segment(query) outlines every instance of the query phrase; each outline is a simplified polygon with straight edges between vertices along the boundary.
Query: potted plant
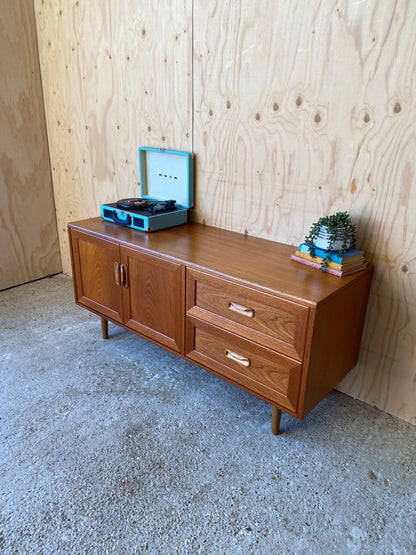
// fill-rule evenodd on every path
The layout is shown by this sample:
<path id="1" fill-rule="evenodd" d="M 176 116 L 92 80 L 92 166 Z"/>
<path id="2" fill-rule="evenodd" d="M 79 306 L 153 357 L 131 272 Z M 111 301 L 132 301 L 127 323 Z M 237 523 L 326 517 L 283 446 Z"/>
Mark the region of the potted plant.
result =
<path id="1" fill-rule="evenodd" d="M 349 247 L 355 248 L 356 244 L 356 227 L 347 211 L 343 212 L 338 212 L 332 215 L 319 218 L 317 222 L 313 223 L 308 234 L 305 238 L 305 243 L 308 247 L 309 254 L 316 257 L 315 247 L 322 249 L 325 253 L 321 265 L 321 271 L 326 268 L 330 259 L 329 253 L 333 251 L 339 251 L 338 254 L 341 258 Z"/>

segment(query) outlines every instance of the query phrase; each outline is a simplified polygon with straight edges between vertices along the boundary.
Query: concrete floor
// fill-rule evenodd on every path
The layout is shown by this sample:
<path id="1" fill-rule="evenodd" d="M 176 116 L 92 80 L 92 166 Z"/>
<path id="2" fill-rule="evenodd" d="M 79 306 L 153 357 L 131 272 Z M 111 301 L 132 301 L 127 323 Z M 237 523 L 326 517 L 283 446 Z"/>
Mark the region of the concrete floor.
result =
<path id="1" fill-rule="evenodd" d="M 5 554 L 177 554 L 329 554 L 416 554 L 415 427 L 337 392 L 330 394 L 303 422 L 282 414 L 282 436 L 270 435 L 270 406 L 136 336 L 110 324 L 110 340 L 101 340 L 100 319 L 74 304 L 71 278 L 60 275 L 0 292 L 0 520 L 0 553 Z"/>

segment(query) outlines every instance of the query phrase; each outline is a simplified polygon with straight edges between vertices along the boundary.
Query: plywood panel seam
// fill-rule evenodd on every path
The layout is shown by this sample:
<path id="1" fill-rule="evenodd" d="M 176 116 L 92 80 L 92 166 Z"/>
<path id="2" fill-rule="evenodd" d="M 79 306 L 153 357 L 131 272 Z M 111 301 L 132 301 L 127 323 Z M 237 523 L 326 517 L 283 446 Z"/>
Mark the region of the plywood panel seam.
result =
<path id="1" fill-rule="evenodd" d="M 40 56 L 38 35 L 37 22 L 35 15 L 35 11 L 34 0 L 32 0 L 33 12 L 33 20 L 35 28 L 36 54 L 37 65 L 40 78 L 41 90 L 42 116 L 45 131 L 47 151 L 48 167 L 50 177 L 50 181 L 52 184 L 52 193 L 53 215 L 55 221 L 56 229 L 58 228 L 57 212 L 55 198 L 55 183 L 52 174 L 52 167 L 50 150 L 49 131 L 46 116 L 46 109 L 44 92 L 43 77 L 40 61 Z M 62 247 L 59 233 L 57 233 L 57 239 L 59 247 L 61 263 L 61 272 L 62 270 Z"/>

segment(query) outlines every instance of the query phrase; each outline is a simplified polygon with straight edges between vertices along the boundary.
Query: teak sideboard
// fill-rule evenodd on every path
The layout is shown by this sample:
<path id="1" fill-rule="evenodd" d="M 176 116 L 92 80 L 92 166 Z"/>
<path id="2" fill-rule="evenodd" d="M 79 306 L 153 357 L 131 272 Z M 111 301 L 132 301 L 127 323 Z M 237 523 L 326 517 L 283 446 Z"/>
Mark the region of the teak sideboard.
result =
<path id="1" fill-rule="evenodd" d="M 300 419 L 304 418 L 354 366 L 357 361 L 373 270 L 371 264 L 364 270 L 341 279 L 290 260 L 295 247 L 199 224 L 192 223 L 148 234 L 96 218 L 68 224 L 74 285 L 75 303 L 101 316 L 103 338 L 107 338 L 109 320 L 192 362 L 271 404 L 272 408 L 272 433 L 279 433 L 281 410 Z"/>

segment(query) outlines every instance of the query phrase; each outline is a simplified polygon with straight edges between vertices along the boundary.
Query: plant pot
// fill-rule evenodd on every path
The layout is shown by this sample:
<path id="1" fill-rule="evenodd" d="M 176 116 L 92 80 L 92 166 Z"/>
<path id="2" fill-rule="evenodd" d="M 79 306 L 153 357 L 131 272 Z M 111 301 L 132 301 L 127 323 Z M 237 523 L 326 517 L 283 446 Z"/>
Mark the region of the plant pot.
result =
<path id="1" fill-rule="evenodd" d="M 330 244 L 330 234 L 327 230 L 328 227 L 322 226 L 318 235 L 313 241 L 314 245 L 318 248 L 325 250 L 329 250 Z M 336 236 L 330 249 L 332 251 L 338 251 L 344 246 L 345 232 L 344 228 L 339 228 L 336 233 Z M 346 242 L 346 247 L 348 248 L 351 242 L 349 238 Z"/>

